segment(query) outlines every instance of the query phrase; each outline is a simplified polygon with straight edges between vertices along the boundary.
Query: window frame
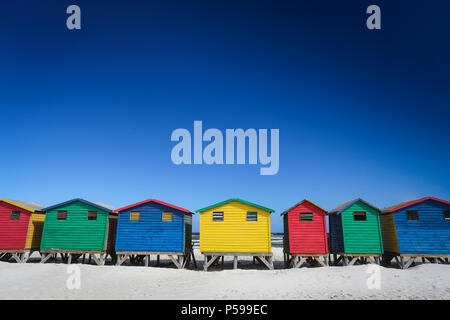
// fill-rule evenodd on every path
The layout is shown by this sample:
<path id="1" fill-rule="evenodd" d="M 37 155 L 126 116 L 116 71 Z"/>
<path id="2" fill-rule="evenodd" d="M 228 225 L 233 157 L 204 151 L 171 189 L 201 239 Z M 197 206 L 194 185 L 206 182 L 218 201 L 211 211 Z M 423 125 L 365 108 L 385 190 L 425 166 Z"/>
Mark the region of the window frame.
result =
<path id="1" fill-rule="evenodd" d="M 450 210 L 444 210 L 443 215 L 444 213 L 444 220 L 446 221 L 450 221 Z M 448 214 L 448 218 L 447 216 Z"/>
<path id="2" fill-rule="evenodd" d="M 90 221 L 97 221 L 98 213 L 98 211 L 88 211 L 87 220 Z M 89 219 L 93 217 L 94 217 L 96 218 L 94 219 Z M 94 214 L 96 215 L 93 215 Z"/>
<path id="3" fill-rule="evenodd" d="M 246 216 L 246 221 L 249 222 L 258 222 L 258 212 L 256 211 L 247 211 Z M 249 220 L 249 214 L 252 215 L 254 215 L 255 219 L 256 220 Z"/>
<path id="4" fill-rule="evenodd" d="M 353 214 L 353 220 L 356 221 L 367 221 L 367 212 L 365 211 L 354 211 Z M 356 219 L 356 217 L 364 217 L 364 219 Z"/>
<path id="5" fill-rule="evenodd" d="M 419 221 L 420 219 L 420 218 L 418 210 L 406 210 L 406 217 L 408 222 L 413 221 Z M 410 219 L 410 216 L 411 218 L 414 213 L 416 216 L 416 218 L 414 219 Z"/>
<path id="6" fill-rule="evenodd" d="M 58 210 L 57 213 L 57 220 L 67 220 L 67 214 L 68 214 L 67 210 Z M 60 214 L 64 214 L 62 218 L 60 215 Z"/>
<path id="7" fill-rule="evenodd" d="M 162 212 L 161 221 L 164 222 L 172 222 L 173 220 L 173 212 L 169 211 L 164 211 L 166 212 Z M 167 215 L 170 214 L 170 219 L 167 219 Z M 166 220 L 164 217 L 166 214 Z"/>
<path id="8" fill-rule="evenodd" d="M 139 222 L 140 220 L 140 213 L 142 212 L 138 211 L 130 211 L 129 217 L 129 221 Z"/>
<path id="9" fill-rule="evenodd" d="M 10 220 L 15 221 L 20 220 L 21 213 L 22 212 L 17 210 L 13 210 L 11 211 Z"/>
<path id="10" fill-rule="evenodd" d="M 299 216 L 299 220 L 302 222 L 313 222 L 314 220 L 314 213 L 312 212 L 300 212 Z M 302 215 L 303 216 L 305 215 L 310 215 L 311 219 L 302 219 Z"/>
<path id="11" fill-rule="evenodd" d="M 216 211 L 212 212 L 212 221 L 215 222 L 223 222 L 224 220 L 224 212 L 222 211 Z M 217 217 L 215 217 L 215 214 L 220 214 L 222 215 L 218 218 L 222 218 L 219 220 L 217 220 Z"/>

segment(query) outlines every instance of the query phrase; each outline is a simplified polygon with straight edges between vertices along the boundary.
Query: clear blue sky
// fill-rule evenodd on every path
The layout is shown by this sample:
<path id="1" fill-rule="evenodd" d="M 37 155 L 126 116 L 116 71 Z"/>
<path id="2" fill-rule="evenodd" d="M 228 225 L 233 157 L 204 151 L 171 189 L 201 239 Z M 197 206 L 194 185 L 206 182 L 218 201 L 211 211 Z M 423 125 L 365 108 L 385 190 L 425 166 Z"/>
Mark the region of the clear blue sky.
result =
<path id="1" fill-rule="evenodd" d="M 450 78 L 449 5 L 442 1 L 348 1 L 344 4 L 334 1 L 102 1 L 52 1 L 1 3 L 0 8 L 0 133 L 1 141 L 0 170 L 0 197 L 37 202 L 48 205 L 79 197 L 119 207 L 149 198 L 156 198 L 193 210 L 235 196 L 275 209 L 272 219 L 272 231 L 283 231 L 279 213 L 306 197 L 328 210 L 354 197 L 361 197 L 379 207 L 428 195 L 450 200 Z M 204 128 L 280 128 L 280 170 L 276 176 L 259 176 L 259 166 L 175 166 L 171 161 L 171 132 L 178 127 L 192 129 L 194 120 L 202 120 Z M 380 5 L 382 12 L 382 31 L 368 31 L 365 26 L 365 8 L 374 3 Z M 70 31 L 65 27 L 66 6 L 77 3 L 82 9 L 82 30 Z M 198 230 L 198 216 L 194 221 L 194 231 Z"/>

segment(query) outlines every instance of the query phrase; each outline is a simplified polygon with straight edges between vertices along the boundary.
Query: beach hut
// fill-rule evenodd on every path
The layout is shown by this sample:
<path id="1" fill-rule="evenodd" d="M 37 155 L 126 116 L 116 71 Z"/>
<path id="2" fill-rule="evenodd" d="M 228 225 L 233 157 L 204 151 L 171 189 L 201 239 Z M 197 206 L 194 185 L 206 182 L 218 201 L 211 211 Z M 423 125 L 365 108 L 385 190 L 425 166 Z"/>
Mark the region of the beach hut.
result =
<path id="1" fill-rule="evenodd" d="M 0 257 L 3 261 L 12 258 L 19 263 L 24 263 L 33 251 L 38 251 L 40 246 L 44 214 L 40 211 L 44 206 L 34 202 L 28 202 L 4 199 L 0 199 Z"/>
<path id="2" fill-rule="evenodd" d="M 271 245 L 270 215 L 274 210 L 246 201 L 237 198 L 233 198 L 209 206 L 196 211 L 200 213 L 200 251 L 205 256 L 204 271 L 222 256 L 222 264 L 225 256 L 234 256 L 234 268 L 237 269 L 238 256 L 250 256 L 266 266 L 270 269 L 273 269 Z"/>
<path id="3" fill-rule="evenodd" d="M 191 256 L 193 256 L 192 245 L 192 217 L 193 213 L 186 209 L 154 199 L 149 199 L 137 203 L 126 206 L 115 211 L 118 215 L 118 220 L 116 242 L 117 265 L 121 264 L 128 258 L 134 263 L 143 262 L 145 266 L 149 266 L 150 255 L 157 255 L 158 264 L 160 255 L 167 255 L 178 268 L 182 268 L 189 263 Z"/>
<path id="4" fill-rule="evenodd" d="M 372 262 L 379 263 L 379 259 L 383 253 L 383 247 L 380 226 L 379 209 L 363 200 L 359 198 L 344 203 L 329 212 L 330 244 L 330 252 L 333 253 L 335 265 L 342 261 L 343 265 L 358 263 Z"/>
<path id="5" fill-rule="evenodd" d="M 385 263 L 388 263 L 394 258 L 402 269 L 406 269 L 413 264 L 416 258 L 428 259 L 433 262 L 448 262 L 450 255 L 450 202 L 433 197 L 426 197 L 416 200 L 399 203 L 382 209 L 381 218 L 381 227 L 383 238 L 383 242 L 385 253 L 383 259 Z"/>
<path id="6" fill-rule="evenodd" d="M 60 254 L 63 260 L 68 263 L 75 261 L 82 256 L 84 261 L 86 255 L 93 259 L 96 264 L 103 265 L 108 254 L 115 260 L 115 240 L 117 220 L 117 215 L 113 212 L 114 208 L 106 205 L 77 198 L 42 209 L 46 214 L 42 237 L 41 245 L 42 263 L 46 262 L 50 257 L 56 258 L 57 254 Z"/>
<path id="7" fill-rule="evenodd" d="M 327 265 L 328 249 L 326 219 L 327 211 L 321 207 L 307 199 L 296 204 L 282 213 L 284 229 L 283 244 L 285 266 L 290 265 L 294 267 L 300 267 L 307 262 L 311 263 L 315 262 L 323 266 Z"/>

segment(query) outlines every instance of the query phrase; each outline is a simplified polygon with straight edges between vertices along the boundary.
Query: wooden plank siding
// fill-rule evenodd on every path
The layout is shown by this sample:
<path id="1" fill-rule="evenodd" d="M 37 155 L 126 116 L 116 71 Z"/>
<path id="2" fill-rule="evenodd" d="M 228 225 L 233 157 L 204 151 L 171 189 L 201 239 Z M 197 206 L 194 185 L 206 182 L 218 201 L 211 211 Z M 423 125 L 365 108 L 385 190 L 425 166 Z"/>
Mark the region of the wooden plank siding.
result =
<path id="1" fill-rule="evenodd" d="M 383 247 L 381 235 L 379 215 L 379 211 L 363 202 L 358 201 L 345 210 L 340 214 L 342 221 L 342 227 L 345 253 L 364 253 L 383 254 Z M 354 212 L 366 212 L 367 221 L 355 221 L 354 216 Z"/>
<path id="2" fill-rule="evenodd" d="M 126 251 L 153 252 L 185 252 L 187 243 L 190 241 L 192 233 L 192 219 L 190 214 L 186 214 L 182 211 L 157 203 L 149 202 L 138 206 L 129 208 L 124 211 L 119 211 L 116 242 L 116 250 L 121 252 Z M 130 221 L 130 212 L 140 212 L 140 221 Z M 172 212 L 172 221 L 162 221 L 162 212 Z M 188 229 L 188 234 L 185 236 L 185 229 Z M 186 215 L 187 221 L 184 220 Z"/>
<path id="3" fill-rule="evenodd" d="M 335 253 L 343 253 L 345 252 L 344 245 L 344 235 L 342 229 L 342 221 L 341 216 L 336 214 L 333 214 L 329 216 L 330 239 L 330 252 Z"/>
<path id="4" fill-rule="evenodd" d="M 396 231 L 394 214 L 390 213 L 391 214 L 380 214 L 380 221 L 382 237 L 384 252 L 395 253 L 399 253 L 398 243 Z"/>
<path id="5" fill-rule="evenodd" d="M 41 250 L 68 250 L 91 251 L 106 251 L 106 241 L 109 213 L 89 204 L 79 201 L 75 201 L 52 209 L 46 212 L 46 216 L 43 231 L 41 245 Z M 57 220 L 57 211 L 67 211 L 67 220 Z M 97 211 L 97 220 L 88 220 L 87 216 L 89 211 Z"/>
<path id="6" fill-rule="evenodd" d="M 288 235 L 289 253 L 328 253 L 328 249 L 326 225 L 326 211 L 306 200 L 304 200 L 297 205 L 286 212 L 285 214 L 288 218 L 288 229 L 284 233 Z M 312 213 L 312 221 L 301 221 L 301 213 L 306 213 Z"/>
<path id="7" fill-rule="evenodd" d="M 261 253 L 271 252 L 270 217 L 270 212 L 248 204 L 237 201 L 232 201 L 200 212 L 200 252 L 225 252 L 248 253 L 252 252 Z M 224 212 L 224 221 L 213 221 L 213 212 Z M 257 212 L 257 221 L 247 221 L 247 212 Z"/>
<path id="8" fill-rule="evenodd" d="M 193 219 L 192 218 L 192 214 L 187 214 L 189 215 L 185 215 L 184 220 L 185 218 L 184 229 L 185 240 L 184 243 L 185 253 L 190 251 L 192 244 L 192 223 Z"/>
<path id="9" fill-rule="evenodd" d="M 44 224 L 45 218 L 45 214 L 41 213 L 32 213 L 31 216 L 29 223 L 28 232 L 27 236 L 25 249 L 39 249 L 41 244 L 42 235 Z"/>
<path id="10" fill-rule="evenodd" d="M 288 215 L 284 214 L 286 215 L 283 215 L 283 225 L 284 229 L 283 240 L 283 251 L 286 253 L 290 253 L 289 234 L 289 230 Z"/>
<path id="11" fill-rule="evenodd" d="M 450 220 L 445 220 L 444 215 L 444 211 L 450 211 L 450 205 L 433 200 L 427 200 L 401 210 L 394 212 L 396 232 L 398 240 L 398 248 L 400 254 L 412 253 L 427 254 L 450 254 Z M 419 215 L 419 220 L 415 221 L 407 220 L 406 210 L 417 210 Z"/>
<path id="12" fill-rule="evenodd" d="M 25 247 L 31 212 L 8 203 L 0 201 L 0 249 L 11 250 L 18 249 L 22 251 Z M 20 212 L 19 220 L 10 220 L 12 211 L 16 211 Z"/>
<path id="13" fill-rule="evenodd" d="M 111 253 L 111 252 L 115 252 L 116 242 L 117 226 L 118 218 L 117 216 L 109 215 L 108 227 L 107 236 L 107 251 Z"/>

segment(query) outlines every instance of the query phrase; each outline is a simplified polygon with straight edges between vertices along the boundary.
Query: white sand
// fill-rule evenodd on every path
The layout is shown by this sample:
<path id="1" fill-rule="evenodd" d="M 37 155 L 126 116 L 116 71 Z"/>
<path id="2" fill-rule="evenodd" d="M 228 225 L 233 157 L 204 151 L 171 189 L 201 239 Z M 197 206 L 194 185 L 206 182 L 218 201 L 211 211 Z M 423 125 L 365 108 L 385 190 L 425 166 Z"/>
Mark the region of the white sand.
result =
<path id="1" fill-rule="evenodd" d="M 258 266 L 252 265 L 250 261 L 240 263 L 241 270 L 232 270 L 232 259 L 225 260 L 225 269 L 215 267 L 207 272 L 199 271 L 204 259 L 196 252 L 199 264 L 199 270 L 177 270 L 165 259 L 160 267 L 155 267 L 155 260 L 151 261 L 151 267 L 133 266 L 101 266 L 76 264 L 81 270 L 81 289 L 68 290 L 66 283 L 68 278 L 67 265 L 51 263 L 39 264 L 36 258 L 25 264 L 19 264 L 8 262 L 0 262 L 0 299 L 450 299 L 450 265 L 430 264 L 420 264 L 407 270 L 381 267 L 381 289 L 367 289 L 366 281 L 371 274 L 367 274 L 368 265 L 341 267 L 322 267 L 295 269 L 282 269 L 282 252 L 280 248 L 273 248 L 277 271 L 270 271 Z"/>

